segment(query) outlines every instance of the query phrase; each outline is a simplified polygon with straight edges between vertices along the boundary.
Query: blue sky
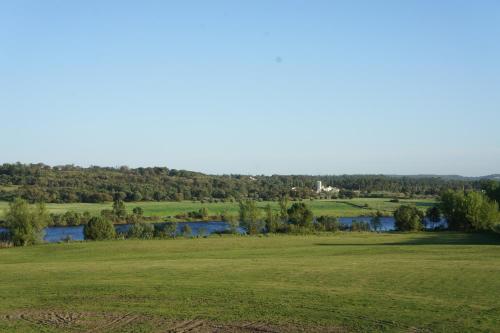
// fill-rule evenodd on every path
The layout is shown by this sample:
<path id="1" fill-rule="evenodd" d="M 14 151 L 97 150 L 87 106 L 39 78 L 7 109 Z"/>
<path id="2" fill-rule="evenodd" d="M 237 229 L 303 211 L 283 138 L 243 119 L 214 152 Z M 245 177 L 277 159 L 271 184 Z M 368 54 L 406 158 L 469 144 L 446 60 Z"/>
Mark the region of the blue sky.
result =
<path id="1" fill-rule="evenodd" d="M 5 1 L 0 3 L 0 162 L 43 162 L 49 164 L 164 166 L 214 173 L 287 174 L 332 174 L 355 173 L 420 174 L 424 173 L 478 175 L 500 172 L 500 1 L 113 1 Z"/>

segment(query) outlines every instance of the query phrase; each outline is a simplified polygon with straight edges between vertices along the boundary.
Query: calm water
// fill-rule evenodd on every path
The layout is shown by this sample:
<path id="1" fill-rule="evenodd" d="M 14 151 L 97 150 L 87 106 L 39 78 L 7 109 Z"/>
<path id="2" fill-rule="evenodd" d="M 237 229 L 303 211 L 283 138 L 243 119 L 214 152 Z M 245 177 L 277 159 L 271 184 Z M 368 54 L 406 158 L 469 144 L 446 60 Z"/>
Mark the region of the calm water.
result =
<path id="1" fill-rule="evenodd" d="M 83 231 L 83 226 L 68 226 L 64 227 L 49 227 L 45 229 L 45 233 L 44 240 L 48 242 L 58 242 L 69 238 L 72 240 L 84 240 Z M 211 221 L 207 222 L 178 222 L 177 231 L 180 235 L 182 225 L 188 224 L 192 230 L 192 236 L 202 236 L 229 230 L 229 226 L 226 222 L 218 221 Z M 338 219 L 341 224 L 347 225 L 351 225 L 353 221 L 370 222 L 371 217 L 341 217 Z M 381 231 L 389 231 L 394 230 L 394 217 L 382 217 L 381 220 L 382 224 Z M 124 224 L 122 225 L 116 225 L 115 228 L 118 233 L 126 233 L 131 226 L 130 224 Z M 441 226 L 446 226 L 446 223 L 443 219 L 441 222 L 430 226 L 431 228 Z M 238 228 L 240 233 L 244 233 L 246 231 L 242 228 Z M 0 228 L 0 232 L 8 231 L 4 228 Z"/>

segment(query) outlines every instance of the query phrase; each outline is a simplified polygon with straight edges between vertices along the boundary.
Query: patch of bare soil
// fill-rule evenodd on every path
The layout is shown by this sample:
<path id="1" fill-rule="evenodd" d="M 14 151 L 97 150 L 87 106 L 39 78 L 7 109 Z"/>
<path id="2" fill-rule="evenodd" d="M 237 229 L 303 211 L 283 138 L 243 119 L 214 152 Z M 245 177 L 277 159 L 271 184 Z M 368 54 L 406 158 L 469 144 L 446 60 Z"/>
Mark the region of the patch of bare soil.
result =
<path id="1" fill-rule="evenodd" d="M 141 332 L 164 333 L 293 333 L 298 332 L 337 333 L 349 331 L 338 327 L 288 325 L 274 325 L 261 322 L 220 323 L 199 319 L 176 321 L 158 317 L 139 315 L 129 313 L 123 314 L 79 312 L 77 313 L 61 311 L 44 311 L 27 310 L 0 316 L 0 320 L 18 320 L 27 322 L 35 327 L 47 327 L 58 328 L 65 332 L 105 333 L 103 332 L 135 332 L 134 327 L 141 328 Z"/>

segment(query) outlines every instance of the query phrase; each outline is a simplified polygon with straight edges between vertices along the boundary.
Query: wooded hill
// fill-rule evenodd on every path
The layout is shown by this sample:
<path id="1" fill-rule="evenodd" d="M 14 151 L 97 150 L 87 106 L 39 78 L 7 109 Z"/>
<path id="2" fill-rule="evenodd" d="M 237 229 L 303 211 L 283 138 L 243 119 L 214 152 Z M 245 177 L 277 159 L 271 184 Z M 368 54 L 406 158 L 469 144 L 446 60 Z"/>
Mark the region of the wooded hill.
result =
<path id="1" fill-rule="evenodd" d="M 317 194 L 314 190 L 316 181 L 321 180 L 324 186 L 333 186 L 341 189 L 339 197 L 395 195 L 416 196 L 431 196 L 439 194 L 443 189 L 480 189 L 484 181 L 479 179 L 455 178 L 432 176 L 339 175 L 335 176 L 287 175 L 258 176 L 238 175 L 209 175 L 197 172 L 159 167 L 135 168 L 121 167 L 117 168 L 92 166 L 87 168 L 70 165 L 53 167 L 42 164 L 17 164 L 0 164 L 0 200 L 11 200 L 15 197 L 21 197 L 32 202 L 42 201 L 47 202 L 101 202 L 110 201 L 117 197 L 127 201 L 219 200 L 238 200 L 242 198 L 250 198 L 258 200 L 274 200 L 285 194 L 293 198 L 316 198 L 328 194 Z"/>

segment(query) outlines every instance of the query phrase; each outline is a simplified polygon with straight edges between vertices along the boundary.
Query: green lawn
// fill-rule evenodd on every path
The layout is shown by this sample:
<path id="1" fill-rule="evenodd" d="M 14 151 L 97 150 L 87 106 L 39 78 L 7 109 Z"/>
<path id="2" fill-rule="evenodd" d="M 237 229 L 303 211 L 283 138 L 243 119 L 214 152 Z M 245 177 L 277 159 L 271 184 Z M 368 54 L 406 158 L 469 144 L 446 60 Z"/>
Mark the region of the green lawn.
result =
<path id="1" fill-rule="evenodd" d="M 400 200 L 400 203 L 392 203 L 389 199 L 371 198 L 357 198 L 359 199 L 317 200 L 311 201 L 309 200 L 303 201 L 310 206 L 315 215 L 348 216 L 354 216 L 367 215 L 371 214 L 377 210 L 381 210 L 385 215 L 391 215 L 394 210 L 402 204 L 414 204 L 421 209 L 425 209 L 436 202 L 430 199 Z M 207 207 L 211 216 L 225 212 L 236 214 L 238 213 L 238 203 L 205 203 L 186 201 L 182 202 L 136 202 L 126 203 L 127 208 L 131 211 L 134 207 L 139 206 L 143 208 L 146 216 L 156 216 L 160 217 L 171 216 L 181 213 L 198 210 L 202 207 Z M 112 203 L 98 204 L 72 203 L 70 204 L 47 204 L 49 211 L 56 213 L 62 213 L 68 210 L 72 210 L 81 212 L 88 211 L 94 214 L 98 214 L 103 209 L 110 209 Z M 0 216 L 4 215 L 2 212 L 9 204 L 5 202 L 0 202 Z M 259 202 L 259 207 L 264 207 L 268 202 Z M 275 202 L 269 202 L 277 210 L 278 204 Z"/>
<path id="2" fill-rule="evenodd" d="M 98 318 L 97 314 L 112 314 L 121 320 L 112 320 L 92 332 L 167 332 L 161 325 L 160 318 L 173 320 L 194 319 L 223 323 L 253 321 L 276 325 L 299 324 L 313 332 L 312 327 L 333 327 L 350 331 L 373 332 L 381 331 L 404 332 L 500 332 L 500 235 L 489 234 L 429 233 L 415 234 L 340 233 L 332 235 L 248 237 L 240 236 L 169 240 L 135 240 L 41 245 L 32 247 L 0 249 L 0 332 L 81 332 L 93 324 L 70 319 L 79 317 Z"/>

